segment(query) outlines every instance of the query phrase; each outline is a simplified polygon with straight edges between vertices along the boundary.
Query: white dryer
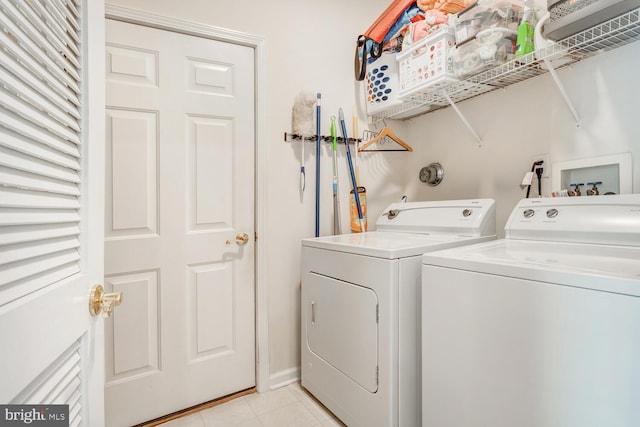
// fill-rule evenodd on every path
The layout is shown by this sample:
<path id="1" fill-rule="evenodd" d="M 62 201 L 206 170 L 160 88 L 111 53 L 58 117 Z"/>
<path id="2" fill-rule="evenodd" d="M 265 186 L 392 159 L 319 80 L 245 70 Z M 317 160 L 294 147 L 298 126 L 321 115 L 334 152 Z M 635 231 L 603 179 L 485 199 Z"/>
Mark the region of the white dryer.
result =
<path id="1" fill-rule="evenodd" d="M 302 240 L 301 367 L 302 385 L 347 425 L 368 427 L 417 426 L 420 422 L 420 346 L 419 295 L 421 256 L 424 252 L 495 239 L 495 209 L 493 199 L 400 203 L 390 205 L 376 222 L 377 231 L 307 239 Z"/>
<path id="2" fill-rule="evenodd" d="M 422 308 L 422 413 L 424 426 L 453 427 L 556 427 L 640 427 L 640 194 L 626 195 L 536 199 L 524 199 L 514 209 L 505 227 L 505 239 L 467 247 L 424 254 L 423 259 Z"/>

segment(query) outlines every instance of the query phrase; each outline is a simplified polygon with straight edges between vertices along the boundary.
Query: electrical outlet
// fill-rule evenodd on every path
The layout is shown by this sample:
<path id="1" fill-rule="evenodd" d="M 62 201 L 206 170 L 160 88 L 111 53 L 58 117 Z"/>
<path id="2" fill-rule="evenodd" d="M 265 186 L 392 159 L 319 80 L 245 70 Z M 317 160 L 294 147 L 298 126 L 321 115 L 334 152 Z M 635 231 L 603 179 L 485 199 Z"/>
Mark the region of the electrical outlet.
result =
<path id="1" fill-rule="evenodd" d="M 543 161 L 542 168 L 543 166 L 543 172 L 542 177 L 545 178 L 549 178 L 549 174 L 551 169 L 551 166 L 549 158 L 550 158 L 549 153 L 545 154 L 534 155 L 532 159 L 532 163 L 541 160 Z"/>

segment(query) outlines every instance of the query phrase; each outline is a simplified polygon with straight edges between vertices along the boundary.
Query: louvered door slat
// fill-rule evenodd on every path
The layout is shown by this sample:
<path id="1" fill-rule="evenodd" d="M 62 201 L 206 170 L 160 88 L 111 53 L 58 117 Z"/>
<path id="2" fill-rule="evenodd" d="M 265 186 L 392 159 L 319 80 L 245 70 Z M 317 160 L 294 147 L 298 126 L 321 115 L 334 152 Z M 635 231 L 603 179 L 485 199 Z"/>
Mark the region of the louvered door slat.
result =
<path id="1" fill-rule="evenodd" d="M 77 133 L 62 125 L 57 121 L 52 119 L 50 115 L 43 113 L 39 104 L 32 104 L 20 98 L 9 92 L 5 92 L 4 97 L 5 108 L 12 110 L 24 119 L 30 121 L 33 126 L 42 126 L 62 139 L 73 142 L 75 144 L 79 144 L 80 140 Z"/>
<path id="2" fill-rule="evenodd" d="M 6 16 L 0 14 L 0 26 L 4 27 L 9 34 L 19 42 L 20 50 L 34 58 L 46 67 L 51 78 L 55 78 L 60 83 L 59 86 L 64 92 L 71 94 L 80 92 L 77 85 L 77 81 L 64 71 L 64 67 L 61 67 L 57 64 L 41 49 L 39 45 L 45 42 L 44 38 L 36 40 L 31 40 L 27 34 L 22 29 L 16 25 Z"/>
<path id="3" fill-rule="evenodd" d="M 22 226 L 4 227 L 0 236 L 0 246 L 21 243 L 36 241 L 42 241 L 55 238 L 70 236 L 77 236 L 80 232 L 79 225 L 73 224 L 46 224 L 34 226 Z"/>
<path id="4" fill-rule="evenodd" d="M 28 387 L 22 395 L 18 396 L 10 403 L 51 404 L 65 404 L 69 405 L 69 425 L 80 425 L 81 404 L 82 394 L 81 390 L 82 384 L 82 371 L 81 366 L 82 362 L 79 351 L 80 349 L 80 343 L 76 342 L 38 377 L 38 381 Z"/>
<path id="5" fill-rule="evenodd" d="M 16 39 L 11 37 L 0 30 L 0 48 L 4 49 L 7 56 L 13 58 L 12 62 L 18 62 L 23 72 L 30 72 L 36 75 L 46 75 L 49 71 L 44 65 L 32 58 L 30 54 L 16 43 Z M 76 94 L 57 79 L 52 78 L 46 82 L 52 89 L 56 91 L 59 96 L 73 104 L 77 108 L 80 104 Z M 7 63 L 6 59 L 4 62 Z"/>
<path id="6" fill-rule="evenodd" d="M 79 196 L 78 184 L 59 180 L 56 180 L 25 172 L 4 167 L 0 167 L 0 181 L 5 185 L 19 187 L 27 190 L 54 193 L 69 196 Z"/>
<path id="7" fill-rule="evenodd" d="M 30 209 L 20 209 L 0 208 L 0 223 L 6 226 L 17 225 L 31 225 L 63 223 L 75 223 L 79 222 L 80 218 L 77 210 Z"/>
<path id="8" fill-rule="evenodd" d="M 76 351 L 72 351 L 67 355 L 63 356 L 56 364 L 55 368 L 50 370 L 49 374 L 46 380 L 47 387 L 42 386 L 34 390 L 30 397 L 35 402 L 52 403 L 52 394 L 58 394 L 54 392 L 62 384 L 68 384 L 72 378 L 79 373 L 79 367 L 80 359 L 79 355 Z"/>
<path id="9" fill-rule="evenodd" d="M 63 140 L 56 135 L 52 134 L 45 129 L 33 127 L 29 127 L 31 122 L 13 114 L 3 108 L 0 108 L 0 123 L 6 127 L 24 135 L 28 138 L 49 146 L 61 152 L 75 157 L 79 157 L 79 151 L 76 145 L 68 141 Z"/>
<path id="10" fill-rule="evenodd" d="M 61 14 L 47 1 L 33 2 L 34 9 L 39 11 L 45 18 L 47 23 L 51 29 L 63 37 L 67 36 L 71 37 L 72 41 L 69 45 L 77 45 L 80 41 L 76 31 L 71 27 L 62 14 Z"/>
<path id="11" fill-rule="evenodd" d="M 54 239 L 43 241 L 25 243 L 17 245 L 13 245 L 9 250 L 3 251 L 0 255 L 0 265 L 6 264 L 39 256 L 46 255 L 77 248 L 79 247 L 79 241 L 76 236 L 70 236 L 70 237 Z"/>
<path id="12" fill-rule="evenodd" d="M 78 367 L 75 374 L 69 379 L 67 383 L 61 385 L 53 392 L 48 400 L 55 404 L 65 404 L 68 400 L 69 397 L 73 395 L 75 390 L 81 385 L 81 381 L 79 376 L 80 370 Z"/>
<path id="13" fill-rule="evenodd" d="M 66 115 L 70 116 L 77 120 L 80 118 L 77 106 L 72 103 L 65 97 L 64 97 L 47 85 L 40 79 L 36 77 L 30 72 L 21 72 L 18 76 L 24 84 L 28 85 L 32 90 L 46 97 L 50 102 L 55 104 L 55 109 L 61 111 Z M 16 58 L 7 54 L 2 50 L 0 50 L 0 63 L 4 64 L 9 69 L 19 69 L 21 66 L 20 61 Z"/>
<path id="14" fill-rule="evenodd" d="M 48 146 L 40 144 L 32 140 L 30 140 L 25 136 L 8 129 L 2 129 L 3 133 L 3 139 L 2 144 L 6 147 L 37 159 L 46 161 L 54 165 L 60 166 L 72 170 L 78 171 L 80 167 L 78 160 L 76 156 L 66 154 Z"/>
<path id="15" fill-rule="evenodd" d="M 56 76 L 63 82 L 71 75 L 66 64 L 70 64 L 65 57 L 73 57 L 78 55 L 77 51 L 73 52 L 65 48 L 61 51 L 51 43 L 58 43 L 62 45 L 61 40 L 66 40 L 65 31 L 59 26 L 56 18 L 40 3 L 36 1 L 31 2 L 29 6 L 37 8 L 37 13 L 29 7 L 23 8 L 24 2 L 18 2 L 12 0 L 13 4 L 6 2 L 4 7 L 7 14 L 13 22 L 20 22 L 20 26 L 13 29 L 15 36 L 19 38 L 28 38 L 22 40 L 34 57 L 51 67 Z M 74 85 L 81 78 L 76 74 L 74 78 Z M 31 16 L 34 22 L 30 23 L 27 15 Z M 73 41 L 68 47 L 72 47 L 77 41 Z M 52 64 L 58 64 L 54 72 Z M 75 65 L 69 68 L 77 68 Z M 68 51 L 68 55 L 63 54 Z"/>
<path id="16" fill-rule="evenodd" d="M 65 386 L 53 399 L 52 403 L 59 404 L 64 404 L 69 401 L 77 399 L 77 397 L 73 398 L 75 394 L 79 393 L 78 389 L 80 385 L 81 381 L 78 375 L 74 380 Z"/>
<path id="17" fill-rule="evenodd" d="M 65 374 L 51 390 L 44 400 L 51 403 L 67 403 L 63 401 L 60 402 L 61 395 L 65 394 L 69 396 L 73 394 L 73 390 L 80 386 L 80 381 L 79 377 L 80 373 L 80 367 L 78 363 L 73 364 L 75 365 L 69 367 L 69 370 Z"/>
<path id="18" fill-rule="evenodd" d="M 27 172 L 41 176 L 71 183 L 78 184 L 78 179 L 77 170 L 66 168 L 56 164 L 53 164 L 44 160 L 23 154 L 14 150 L 0 146 L 0 165 L 20 171 Z"/>
<path id="19" fill-rule="evenodd" d="M 13 301 L 25 295 L 36 291 L 51 284 L 72 276 L 80 271 L 77 262 L 65 265 L 61 265 L 51 269 L 22 278 L 13 282 L 9 286 L 0 287 L 0 307 Z"/>
<path id="20" fill-rule="evenodd" d="M 0 83 L 4 84 L 10 92 L 18 93 L 25 97 L 29 103 L 42 106 L 41 108 L 66 127 L 70 127 L 73 131 L 78 132 L 80 129 L 76 120 L 71 117 L 63 110 L 41 93 L 33 90 L 24 81 L 20 80 L 3 68 L 0 68 Z M 47 88 L 41 82 L 40 84 L 41 88 Z"/>
<path id="21" fill-rule="evenodd" d="M 0 267 L 0 287 L 7 285 L 14 281 L 24 278 L 26 276 L 33 275 L 45 272 L 51 269 L 55 269 L 66 264 L 76 263 L 79 259 L 78 251 L 74 250 L 70 250 L 61 253 L 57 253 L 53 256 L 43 256 L 20 261 L 5 265 Z"/>
<path id="22" fill-rule="evenodd" d="M 69 3 L 64 0 L 50 0 L 50 4 L 51 4 L 58 8 L 61 14 L 64 15 L 65 20 L 73 27 L 72 33 L 78 33 L 80 29 L 77 14 L 73 13 L 75 10 L 75 8 L 69 5 Z"/>
<path id="23" fill-rule="evenodd" d="M 80 44 L 80 40 L 77 34 L 79 32 L 74 29 L 67 20 L 65 16 L 56 8 L 53 2 L 47 1 L 40 3 L 41 7 L 40 12 L 46 18 L 52 33 L 54 33 L 70 48 L 71 48 L 76 55 L 80 54 L 76 46 Z"/>
<path id="24" fill-rule="evenodd" d="M 58 194 L 54 194 L 43 192 L 30 191 L 22 189 L 0 188 L 0 197 L 3 206 L 16 208 L 49 209 L 79 209 L 79 204 L 77 197 Z"/>
<path id="25" fill-rule="evenodd" d="M 20 19 L 24 31 L 28 34 L 30 38 L 34 39 L 38 38 L 40 33 L 44 33 L 47 24 L 41 20 L 39 16 L 30 9 L 20 7 L 23 2 L 16 2 L 16 0 L 12 0 L 12 4 L 6 3 L 7 11 L 11 13 L 11 18 L 15 20 Z M 67 44 L 62 42 L 59 37 L 50 35 L 44 34 L 45 38 L 41 47 L 48 51 L 64 53 L 52 58 L 64 68 L 68 68 L 65 64 L 68 60 L 71 66 L 70 69 L 79 68 L 79 63 L 73 59 L 77 53 L 70 51 Z M 79 81 L 79 76 L 73 69 L 74 78 Z"/>
<path id="26" fill-rule="evenodd" d="M 65 0 L 67 1 L 62 0 L 62 3 L 66 6 L 66 10 L 67 10 L 74 16 L 76 20 L 79 19 L 79 11 L 77 10 L 78 4 L 78 3 L 71 0 Z"/>
<path id="27" fill-rule="evenodd" d="M 78 427 L 82 425 L 82 421 L 80 409 L 81 408 L 79 402 L 76 407 L 76 405 L 74 405 L 70 410 L 70 418 L 69 427 Z"/>
<path id="28" fill-rule="evenodd" d="M 77 97 L 77 92 L 70 89 L 60 81 L 60 71 L 44 53 L 36 54 L 34 59 L 28 47 L 18 42 L 19 38 L 13 31 L 18 31 L 23 34 L 15 25 L 11 24 L 7 17 L 0 14 L 0 28 L 5 28 L 5 31 L 0 32 L 0 46 L 7 51 L 7 53 L 17 59 L 23 66 L 26 70 L 30 70 L 37 75 L 45 75 L 50 74 L 51 76 L 46 82 L 61 95 L 79 107 L 80 103 Z M 2 10 L 2 2 L 0 2 L 0 10 Z M 26 42 L 27 45 L 32 43 Z M 43 61 L 40 61 L 42 57 Z"/>

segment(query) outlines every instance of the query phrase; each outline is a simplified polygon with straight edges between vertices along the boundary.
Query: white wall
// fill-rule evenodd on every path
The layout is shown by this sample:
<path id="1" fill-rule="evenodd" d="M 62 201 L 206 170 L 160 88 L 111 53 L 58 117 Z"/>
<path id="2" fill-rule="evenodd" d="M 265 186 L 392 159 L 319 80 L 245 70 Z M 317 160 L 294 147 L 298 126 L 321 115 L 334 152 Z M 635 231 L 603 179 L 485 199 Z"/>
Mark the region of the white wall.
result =
<path id="1" fill-rule="evenodd" d="M 367 187 L 369 218 L 372 229 L 376 218 L 388 204 L 406 194 L 410 200 L 428 200 L 485 197 L 496 198 L 498 206 L 498 229 L 502 228 L 511 209 L 524 194 L 519 184 L 534 154 L 549 153 L 553 162 L 631 151 L 636 159 L 640 158 L 640 125 L 634 105 L 640 97 L 640 86 L 633 77 L 640 69 L 640 43 L 577 65 L 559 73 L 585 124 L 578 130 L 549 76 L 544 76 L 459 104 L 484 141 L 480 148 L 450 108 L 404 122 L 388 121 L 395 132 L 416 149 L 413 153 L 360 153 L 360 181 Z M 353 53 L 356 37 L 388 6 L 389 0 L 328 0 L 311 2 L 288 0 L 273 2 L 230 2 L 218 0 L 109 0 L 108 3 L 263 36 L 267 39 L 267 89 L 268 199 L 267 214 L 270 358 L 271 383 L 276 386 L 299 376 L 299 321 L 300 239 L 314 235 L 315 148 L 311 143 L 306 145 L 307 190 L 301 199 L 299 190 L 300 144 L 283 142 L 283 132 L 291 130 L 291 109 L 295 95 L 303 89 L 323 93 L 322 133 L 329 135 L 329 119 L 341 106 L 346 114 L 349 133 L 353 108 L 360 93 L 353 79 Z M 331 154 L 328 143 L 322 147 L 321 182 L 321 235 L 329 235 L 332 229 Z M 419 168 L 433 161 L 440 161 L 445 169 L 445 180 L 437 187 L 429 187 L 418 181 Z M 343 229 L 347 228 L 348 181 L 344 150 L 340 156 Z M 640 164 L 634 167 L 634 191 L 640 191 Z M 359 108 L 360 132 L 365 128 L 365 114 Z M 545 192 L 551 191 L 545 181 Z"/>
<path id="2" fill-rule="evenodd" d="M 558 73 L 582 121 L 582 126 L 578 127 L 550 75 L 546 74 L 458 104 L 461 110 L 483 140 L 481 147 L 450 107 L 406 122 L 408 139 L 417 149 L 407 166 L 411 171 L 409 196 L 414 199 L 450 199 L 476 197 L 496 198 L 497 208 L 497 227 L 502 237 L 504 225 L 511 210 L 520 199 L 525 197 L 526 190 L 519 185 L 525 173 L 530 170 L 534 154 L 550 153 L 550 163 L 630 152 L 634 160 L 633 171 L 633 192 L 640 192 L 640 122 L 638 114 L 638 101 L 640 97 L 640 84 L 637 76 L 640 69 L 640 43 L 632 44 L 578 63 Z M 438 187 L 430 187 L 417 180 L 419 168 L 433 161 L 439 161 L 445 169 L 445 179 Z M 543 178 L 543 195 L 552 192 L 551 178 Z M 534 186 L 531 191 L 532 197 L 538 194 Z"/>

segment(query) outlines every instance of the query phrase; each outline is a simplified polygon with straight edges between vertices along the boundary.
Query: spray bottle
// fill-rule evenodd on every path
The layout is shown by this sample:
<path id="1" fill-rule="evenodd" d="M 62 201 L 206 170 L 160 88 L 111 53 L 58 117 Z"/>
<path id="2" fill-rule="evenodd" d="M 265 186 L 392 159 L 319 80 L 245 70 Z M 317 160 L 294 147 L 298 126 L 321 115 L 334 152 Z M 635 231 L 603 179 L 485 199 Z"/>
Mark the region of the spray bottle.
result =
<path id="1" fill-rule="evenodd" d="M 533 0 L 526 0 L 524 3 L 524 10 L 522 19 L 517 31 L 516 48 L 515 54 L 516 58 L 521 57 L 534 51 L 534 35 L 537 18 L 535 13 Z M 520 62 L 523 62 L 521 58 Z"/>

